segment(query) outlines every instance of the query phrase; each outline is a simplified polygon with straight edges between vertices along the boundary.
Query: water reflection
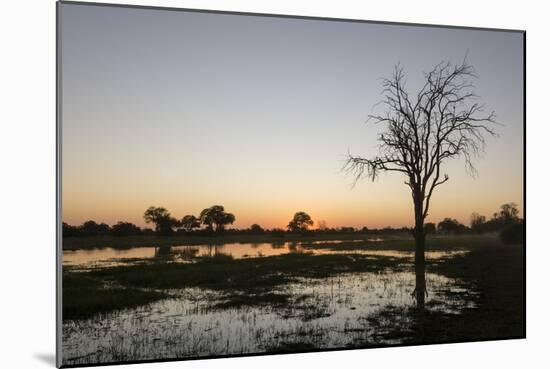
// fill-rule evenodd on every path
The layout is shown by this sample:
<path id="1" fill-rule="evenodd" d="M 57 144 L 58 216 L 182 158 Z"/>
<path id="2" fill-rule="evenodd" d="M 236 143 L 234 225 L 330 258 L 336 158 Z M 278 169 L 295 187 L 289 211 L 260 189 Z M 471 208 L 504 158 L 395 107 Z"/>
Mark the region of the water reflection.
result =
<path id="1" fill-rule="evenodd" d="M 155 247 L 155 252 L 154 256 L 156 257 L 160 257 L 169 256 L 172 254 L 172 247 L 170 246 L 162 246 L 158 247 Z"/>
<path id="2" fill-rule="evenodd" d="M 206 289 L 190 288 L 170 291 L 172 297 L 149 305 L 96 316 L 88 320 L 63 322 L 64 364 L 105 363 L 115 361 L 178 358 L 291 350 L 399 343 L 412 333 L 413 322 L 405 310 L 415 306 L 415 300 L 411 293 L 415 288 L 414 251 L 372 250 L 366 244 L 357 243 L 357 248 L 349 248 L 349 241 L 340 241 L 323 247 L 297 242 L 210 244 L 186 246 L 140 247 L 122 250 L 107 248 L 91 250 L 64 251 L 63 264 L 84 269 L 142 262 L 196 262 L 197 257 L 214 257 L 218 255 L 230 255 L 235 259 L 275 256 L 290 253 L 335 254 L 362 254 L 372 258 L 389 257 L 403 260 L 404 269 L 339 275 L 325 278 L 295 278 L 291 282 L 269 291 L 275 296 L 279 295 L 285 303 L 271 303 L 252 294 L 253 304 L 239 305 L 232 304 L 234 296 Z M 477 296 L 474 286 L 468 285 L 462 281 L 427 272 L 426 283 L 430 293 L 425 302 L 426 309 L 459 315 L 464 309 L 475 307 Z M 435 260 L 456 257 L 466 251 L 428 251 L 425 258 Z M 394 328 L 399 330 L 398 338 L 390 333 Z"/>
<path id="3" fill-rule="evenodd" d="M 112 313 L 83 321 L 66 321 L 63 325 L 63 345 L 65 364 L 80 364 L 126 360 L 140 360 L 265 352 L 289 347 L 298 348 L 330 348 L 370 344 L 397 343 L 406 338 L 412 323 L 401 310 L 415 305 L 410 292 L 414 288 L 415 276 L 412 272 L 346 274 L 322 279 L 303 278 L 273 291 L 277 294 L 290 294 L 289 302 L 283 306 L 269 304 L 222 309 L 216 308 L 224 299 L 224 295 L 213 291 L 194 288 L 180 290 L 175 297 L 134 309 Z M 473 301 L 448 298 L 444 291 L 467 289 L 460 280 L 428 273 L 426 278 L 431 291 L 426 303 L 431 309 L 453 314 L 475 306 Z M 399 338 L 384 338 L 384 329 L 392 329 L 398 327 L 404 334 Z"/>
<path id="4" fill-rule="evenodd" d="M 106 267 L 124 265 L 156 259 L 166 262 L 191 262 L 198 257 L 212 257 L 221 254 L 231 256 L 235 259 L 275 256 L 290 253 L 334 254 L 353 253 L 376 257 L 380 256 L 414 260 L 414 252 L 410 251 L 382 250 L 371 249 L 364 247 L 350 250 L 349 247 L 339 249 L 339 243 L 347 243 L 351 241 L 330 241 L 330 246 L 324 248 L 312 247 L 307 246 L 315 243 L 288 242 L 208 244 L 185 246 L 139 247 L 124 249 L 105 248 L 88 250 L 64 250 L 63 255 L 63 266 L 90 268 Z M 448 258 L 464 254 L 467 251 L 456 250 L 452 251 L 426 251 L 426 258 L 430 260 Z"/>

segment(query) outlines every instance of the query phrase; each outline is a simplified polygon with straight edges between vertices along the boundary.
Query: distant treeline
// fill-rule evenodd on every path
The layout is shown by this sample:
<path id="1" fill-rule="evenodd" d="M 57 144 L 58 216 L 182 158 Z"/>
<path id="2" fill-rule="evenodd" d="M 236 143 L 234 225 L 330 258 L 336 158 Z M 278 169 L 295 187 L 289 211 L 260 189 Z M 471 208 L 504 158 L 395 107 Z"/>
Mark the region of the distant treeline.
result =
<path id="1" fill-rule="evenodd" d="M 87 221 L 77 227 L 63 222 L 63 237 L 113 236 L 118 237 L 145 235 L 163 235 L 186 234 L 210 236 L 214 234 L 246 234 L 250 235 L 269 234 L 275 237 L 283 237 L 286 233 L 317 234 L 347 234 L 354 233 L 384 235 L 395 234 L 408 234 L 412 233 L 412 228 L 405 227 L 399 228 L 387 227 L 379 229 L 350 227 L 329 228 L 324 220 L 318 221 L 317 229 L 311 229 L 314 223 L 310 216 L 303 211 L 297 212 L 287 225 L 286 229 L 279 228 L 265 229 L 258 224 L 253 224 L 247 229 L 226 229 L 227 225 L 233 224 L 236 218 L 232 213 L 227 213 L 222 205 L 215 205 L 203 210 L 198 216 L 186 215 L 180 219 L 173 217 L 164 207 L 150 207 L 145 211 L 144 216 L 146 223 L 154 225 L 154 229 L 150 228 L 142 228 L 132 223 L 121 221 L 112 226 L 105 223 L 98 223 L 92 220 Z M 473 233 L 478 234 L 499 232 L 504 241 L 511 238 L 511 242 L 518 242 L 523 240 L 523 220 L 519 216 L 518 206 L 512 202 L 501 206 L 499 211 L 494 213 L 490 219 L 476 213 L 471 216 L 470 226 L 467 226 L 452 218 L 446 218 L 438 223 L 425 223 L 426 234 L 466 234 Z"/>
<path id="2" fill-rule="evenodd" d="M 494 233 L 499 233 L 502 241 L 506 243 L 515 243 L 523 241 L 524 237 L 524 221 L 519 216 L 519 211 L 515 203 L 502 204 L 499 211 L 494 213 L 492 218 L 488 219 L 484 216 L 477 213 L 472 213 L 469 227 L 452 218 L 446 218 L 437 224 L 433 223 L 425 223 L 425 229 L 427 234 L 433 233 L 448 234 L 466 234 L 471 233 L 475 234 Z"/>

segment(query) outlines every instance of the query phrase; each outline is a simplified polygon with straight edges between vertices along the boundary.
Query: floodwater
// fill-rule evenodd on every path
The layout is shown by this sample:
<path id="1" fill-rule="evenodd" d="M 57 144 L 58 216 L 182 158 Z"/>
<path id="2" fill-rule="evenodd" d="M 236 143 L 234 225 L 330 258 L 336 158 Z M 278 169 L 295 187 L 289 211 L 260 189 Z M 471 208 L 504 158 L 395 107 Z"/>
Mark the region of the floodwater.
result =
<path id="1" fill-rule="evenodd" d="M 102 248 L 87 250 L 63 250 L 63 265 L 88 269 L 132 264 L 137 262 L 158 259 L 164 262 L 190 262 L 197 257 L 208 257 L 222 254 L 230 256 L 236 259 L 275 256 L 290 253 L 335 254 L 355 253 L 370 256 L 375 256 L 402 258 L 413 258 L 415 254 L 411 251 L 381 250 L 361 248 L 352 250 L 348 248 L 340 250 L 337 244 L 342 243 L 349 244 L 351 242 L 356 243 L 365 241 L 359 240 L 331 241 L 316 241 L 307 243 L 291 242 L 267 243 L 232 243 L 212 245 L 203 244 L 197 245 L 150 247 L 138 247 L 126 249 Z M 464 254 L 464 251 L 457 250 L 455 251 L 426 251 L 427 260 L 451 257 Z M 322 245 L 327 244 L 326 248 L 308 247 L 308 245 Z M 377 238 L 368 242 L 378 242 Z"/>
<path id="2" fill-rule="evenodd" d="M 221 292 L 206 289 L 188 288 L 170 291 L 171 297 L 145 306 L 98 315 L 86 320 L 63 322 L 63 362 L 67 365 L 114 362 L 118 361 L 163 359 L 223 355 L 260 353 L 285 350 L 290 351 L 313 349 L 324 349 L 400 343 L 412 334 L 412 321 L 403 311 L 414 306 L 415 302 L 411 294 L 414 289 L 415 276 L 412 271 L 381 270 L 377 272 L 350 273 L 324 278 L 301 278 L 272 290 L 273 294 L 285 295 L 289 298 L 285 304 L 264 304 L 224 307 L 223 303 L 228 301 L 228 296 Z M 83 268 L 98 267 L 133 259 L 149 259 L 168 255 L 168 261 L 193 262 L 184 255 L 205 256 L 223 253 L 237 258 L 273 256 L 291 252 L 331 253 L 368 253 L 369 250 L 308 249 L 300 245 L 285 243 L 281 244 L 229 244 L 221 246 L 179 246 L 162 250 L 145 247 L 123 250 L 105 249 L 64 252 L 64 264 Z M 474 287 L 459 280 L 428 272 L 426 308 L 452 314 L 459 314 L 466 309 L 474 308 L 477 294 Z M 394 251 L 370 250 L 372 257 L 387 256 L 401 258 L 408 264 L 413 253 Z M 433 258 L 453 258 L 456 254 L 442 252 L 429 256 Z M 386 334 L 397 328 L 400 333 L 397 338 Z"/>
<path id="3" fill-rule="evenodd" d="M 208 245 L 209 244 L 195 245 L 151 247 L 138 247 L 127 249 L 103 248 L 87 250 L 63 250 L 63 265 L 67 266 L 92 267 L 103 267 L 117 265 L 128 264 L 146 259 L 154 259 L 156 258 L 164 260 L 169 259 L 174 262 L 188 262 L 194 258 L 199 257 L 204 257 L 215 256 L 220 254 L 229 255 L 235 259 L 239 259 L 253 257 L 263 257 L 280 255 L 292 252 L 303 252 L 303 247 L 298 244 L 292 244 L 288 242 L 283 242 L 279 243 L 235 243 Z"/>

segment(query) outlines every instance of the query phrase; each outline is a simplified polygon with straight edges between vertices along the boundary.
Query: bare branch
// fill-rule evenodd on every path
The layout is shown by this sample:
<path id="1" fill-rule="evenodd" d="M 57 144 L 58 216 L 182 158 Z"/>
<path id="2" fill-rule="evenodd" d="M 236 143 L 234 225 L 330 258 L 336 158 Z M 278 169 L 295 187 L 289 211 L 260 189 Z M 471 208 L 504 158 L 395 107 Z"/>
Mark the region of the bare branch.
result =
<path id="1" fill-rule="evenodd" d="M 380 171 L 393 171 L 407 173 L 407 172 L 403 167 L 404 163 L 398 159 L 394 159 L 387 157 L 376 157 L 372 159 L 367 159 L 349 154 L 343 169 L 355 177 L 354 183 L 361 179 L 366 177 L 374 181 L 377 177 Z"/>
<path id="2" fill-rule="evenodd" d="M 465 60 L 460 64 L 454 65 L 449 62 L 442 62 L 434 66 L 430 72 L 424 74 L 424 83 L 415 95 L 410 95 L 407 91 L 404 71 L 400 64 L 396 66 L 391 77 L 382 79 L 382 100 L 376 105 L 384 108 L 383 113 L 376 113 L 368 115 L 368 121 L 387 126 L 385 131 L 378 136 L 380 154 L 370 159 L 348 154 L 344 170 L 354 175 L 354 183 L 366 177 L 374 181 L 382 171 L 399 172 L 406 176 L 406 183 L 411 189 L 415 203 L 415 209 L 420 208 L 420 212 L 417 216 L 417 224 L 420 217 L 422 222 L 428 214 L 431 199 L 435 188 L 450 180 L 447 174 L 440 178 L 441 166 L 449 159 L 461 157 L 469 173 L 475 175 L 474 159 L 484 151 L 486 143 L 485 136 L 496 136 L 495 128 L 496 123 L 494 111 L 484 115 L 484 106 L 478 102 L 479 98 L 473 91 L 475 87 L 472 81 L 478 78 L 473 67 Z"/>

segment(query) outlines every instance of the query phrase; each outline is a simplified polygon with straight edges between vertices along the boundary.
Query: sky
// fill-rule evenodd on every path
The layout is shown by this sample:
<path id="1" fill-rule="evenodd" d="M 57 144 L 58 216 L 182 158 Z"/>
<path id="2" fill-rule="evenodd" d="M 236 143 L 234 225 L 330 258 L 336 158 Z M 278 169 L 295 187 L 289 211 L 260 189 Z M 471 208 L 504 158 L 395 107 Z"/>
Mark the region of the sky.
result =
<path id="1" fill-rule="evenodd" d="M 127 220 L 144 227 L 143 213 L 148 206 L 165 206 L 177 219 L 188 214 L 198 215 L 207 206 L 222 205 L 236 216 L 234 227 L 245 228 L 256 222 L 266 228 L 285 227 L 296 211 L 306 211 L 316 221 L 324 220 L 328 227 L 397 227 L 413 225 L 413 210 L 410 191 L 398 173 L 382 174 L 376 182 L 364 180 L 353 186 L 353 178 L 341 171 L 347 152 L 369 157 L 377 155 L 377 133 L 384 128 L 365 121 L 368 115 L 381 112 L 381 77 L 389 77 L 398 62 L 405 70 L 409 90 L 414 92 L 425 73 L 441 61 L 462 62 L 465 56 L 477 71 L 476 90 L 488 112 L 494 111 L 498 122 L 496 138 L 488 137 L 485 153 L 474 162 L 479 175 L 472 177 L 459 159 L 445 163 L 444 171 L 451 178 L 434 193 L 427 221 L 437 222 L 449 216 L 467 224 L 473 211 L 490 217 L 503 203 L 516 202 L 523 214 L 523 34 L 515 32 L 457 29 L 335 21 L 61 4 L 62 219 L 69 224 L 79 224 L 90 219 L 110 224 Z"/>

